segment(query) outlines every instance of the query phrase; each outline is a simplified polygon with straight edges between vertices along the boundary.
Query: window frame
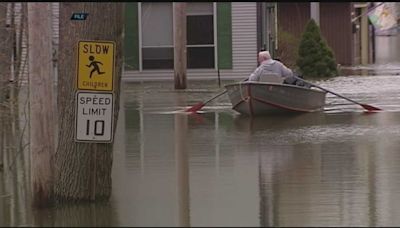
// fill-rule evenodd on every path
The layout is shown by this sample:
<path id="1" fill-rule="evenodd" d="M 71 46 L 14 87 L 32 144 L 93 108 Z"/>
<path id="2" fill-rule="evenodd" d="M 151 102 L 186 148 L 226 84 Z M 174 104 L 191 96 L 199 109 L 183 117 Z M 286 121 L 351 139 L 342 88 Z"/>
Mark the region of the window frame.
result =
<path id="1" fill-rule="evenodd" d="M 213 44 L 201 45 L 186 45 L 186 48 L 191 47 L 214 47 L 214 67 L 212 68 L 186 68 L 189 70 L 214 70 L 218 69 L 218 47 L 217 43 L 218 39 L 217 34 L 217 2 L 212 2 L 213 27 Z M 148 71 L 172 70 L 175 70 L 173 68 L 171 69 L 143 69 L 143 53 L 142 49 L 145 48 L 150 48 L 155 46 L 149 46 L 143 47 L 142 34 L 143 30 L 142 29 L 142 2 L 138 2 L 138 30 L 139 34 L 138 38 L 139 48 L 139 59 L 139 72 Z M 162 47 L 175 48 L 174 44 L 170 45 L 162 46 L 156 46 L 158 47 Z M 175 14 L 174 9 L 174 7 L 172 7 L 173 2 L 171 2 L 173 16 Z M 203 14 L 200 13 L 196 14 L 190 14 L 193 15 L 210 15 L 208 14 Z M 171 29 L 174 29 L 175 25 L 174 20 L 172 22 L 173 28 Z M 188 5 L 191 2 L 187 2 Z"/>

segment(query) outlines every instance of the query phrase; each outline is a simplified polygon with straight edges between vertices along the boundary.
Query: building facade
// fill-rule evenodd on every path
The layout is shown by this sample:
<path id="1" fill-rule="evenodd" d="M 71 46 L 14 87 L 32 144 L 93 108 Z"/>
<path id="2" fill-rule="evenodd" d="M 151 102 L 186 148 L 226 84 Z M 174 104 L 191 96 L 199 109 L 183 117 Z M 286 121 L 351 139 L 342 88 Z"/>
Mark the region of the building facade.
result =
<path id="1" fill-rule="evenodd" d="M 217 79 L 218 77 L 226 79 L 246 78 L 257 66 L 257 2 L 187 2 L 187 79 Z M 125 71 L 123 80 L 174 80 L 173 21 L 173 2 L 128 2 L 126 6 L 126 24 L 124 41 Z"/>
<path id="2" fill-rule="evenodd" d="M 278 37 L 282 35 L 282 31 L 287 32 L 298 39 L 303 31 L 307 22 L 311 17 L 311 4 L 306 2 L 187 2 L 187 79 L 245 79 L 257 66 L 257 52 L 261 49 L 269 50 L 273 57 L 280 57 L 286 64 L 287 58 L 278 52 L 283 46 Z M 173 8 L 174 2 L 125 2 L 124 58 L 124 71 L 122 79 L 127 81 L 162 80 L 174 80 Z M 334 51 L 337 63 L 346 66 L 373 63 L 374 39 L 373 26 L 369 25 L 365 26 L 365 21 L 369 22 L 366 15 L 352 23 L 353 18 L 361 15 L 367 11 L 368 3 L 336 2 L 319 3 L 319 22 L 322 33 L 329 45 Z M 59 3 L 52 3 L 53 11 L 54 52 L 56 57 L 58 42 L 58 22 Z M 294 54 L 296 50 L 293 45 L 289 50 Z"/>
<path id="3" fill-rule="evenodd" d="M 349 66 L 353 64 L 352 35 L 352 27 L 351 20 L 352 4 L 349 2 L 321 2 L 319 5 L 319 22 L 321 33 L 335 54 L 336 60 L 338 64 Z M 298 2 L 294 3 L 278 2 L 278 31 L 280 32 L 284 31 L 292 34 L 296 37 L 300 37 L 305 28 L 306 24 L 311 18 L 311 2 Z"/>

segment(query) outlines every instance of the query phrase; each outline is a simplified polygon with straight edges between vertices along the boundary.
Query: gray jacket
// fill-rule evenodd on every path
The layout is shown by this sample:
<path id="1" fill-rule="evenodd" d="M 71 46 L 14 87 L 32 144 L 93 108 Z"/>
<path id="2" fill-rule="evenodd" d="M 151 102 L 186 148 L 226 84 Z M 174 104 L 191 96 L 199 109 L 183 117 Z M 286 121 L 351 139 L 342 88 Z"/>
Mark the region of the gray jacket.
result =
<path id="1" fill-rule="evenodd" d="M 260 81 L 260 77 L 263 75 L 272 74 L 277 74 L 277 75 L 285 78 L 291 76 L 293 76 L 293 72 L 283 64 L 280 62 L 275 60 L 269 59 L 270 60 L 263 61 L 260 65 L 260 66 L 256 68 L 254 72 L 249 76 L 249 81 Z"/>

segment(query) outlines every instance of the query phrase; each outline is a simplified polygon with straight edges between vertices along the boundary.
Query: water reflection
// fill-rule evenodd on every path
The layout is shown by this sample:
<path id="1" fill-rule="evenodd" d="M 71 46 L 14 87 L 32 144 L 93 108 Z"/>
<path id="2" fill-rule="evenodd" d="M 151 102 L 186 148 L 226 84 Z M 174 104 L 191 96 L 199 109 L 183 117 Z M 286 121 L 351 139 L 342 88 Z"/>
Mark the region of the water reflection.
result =
<path id="1" fill-rule="evenodd" d="M 0 167 L 0 226 L 16 226 L 29 224 L 29 214 L 25 209 L 29 204 L 30 200 L 29 193 L 29 156 L 25 141 L 22 136 L 26 134 L 27 126 L 25 111 L 26 106 L 20 105 L 17 101 L 18 95 L 21 100 L 26 100 L 26 93 L 21 93 L 18 87 L 14 84 L 10 84 L 7 93 L 7 98 L 0 102 Z"/>
<path id="2" fill-rule="evenodd" d="M 137 123 L 142 123 L 144 127 L 139 129 L 143 138 L 134 142 L 126 151 L 133 154 L 128 162 L 133 184 L 146 185 L 142 187 L 132 187 L 133 202 L 147 202 L 141 209 L 158 217 L 156 221 L 145 218 L 145 213 L 130 220 L 123 216 L 126 224 L 143 225 L 156 224 L 206 226 L 228 225 L 279 226 L 357 225 L 364 226 L 379 224 L 391 224 L 391 220 L 380 223 L 376 219 L 378 209 L 376 205 L 376 183 L 374 157 L 381 150 L 375 148 L 377 143 L 396 136 L 400 133 L 398 113 L 394 112 L 371 114 L 365 114 L 353 108 L 353 112 L 327 113 L 314 113 L 298 115 L 284 115 L 255 118 L 244 117 L 227 110 L 212 112 L 204 112 L 201 125 L 190 116 L 165 112 L 142 112 L 141 116 L 145 120 L 136 119 Z M 157 207 L 152 202 L 157 194 L 165 196 L 157 199 Z M 166 132 L 173 125 L 174 135 Z M 170 218 L 164 215 L 168 208 Z M 174 103 L 172 109 L 181 104 Z M 132 133 L 137 134 L 139 126 Z M 126 132 L 131 131 L 130 127 L 126 127 Z M 138 207 L 134 214 L 140 213 Z M 156 189 L 162 186 L 163 191 Z M 127 114 L 133 110 L 126 110 Z M 135 147 L 135 143 L 141 144 Z"/>
<path id="3" fill-rule="evenodd" d="M 59 208 L 48 209 L 34 210 L 32 211 L 33 217 L 34 223 L 33 221 L 34 226 L 47 227 L 106 227 L 119 226 L 118 218 L 112 204 L 108 203 L 87 203 L 89 204 L 71 205 L 66 205 Z"/>
<path id="4" fill-rule="evenodd" d="M 399 181 L 387 176 L 398 177 L 399 167 L 386 164 L 390 161 L 399 162 L 400 156 L 392 149 L 399 148 L 400 144 L 396 138 L 400 132 L 399 114 L 353 115 L 345 114 L 341 115 L 311 114 L 305 114 L 290 119 L 282 117 L 252 119 L 238 118 L 239 130 L 249 133 L 249 139 L 259 143 L 258 149 L 260 158 L 258 163 L 260 180 L 260 226 L 332 226 L 368 226 L 395 225 L 399 220 L 391 216 L 397 208 L 397 204 L 388 202 L 399 200 L 392 191 L 399 185 Z M 349 134 L 338 133 L 335 129 L 352 130 Z M 378 154 L 381 159 L 386 158 L 384 164 L 377 161 Z M 387 189 L 382 188 L 382 179 L 386 183 Z M 396 168 L 388 172 L 387 167 Z M 315 132 L 306 136 L 306 132 Z M 317 131 L 324 128 L 330 129 Z M 280 136 L 285 140 L 279 140 Z"/>
<path id="5" fill-rule="evenodd" d="M 189 175 L 188 148 L 186 134 L 187 136 L 187 115 L 181 114 L 175 114 L 175 150 L 176 164 L 177 186 L 178 210 L 178 226 L 188 227 L 190 226 L 189 195 Z"/>

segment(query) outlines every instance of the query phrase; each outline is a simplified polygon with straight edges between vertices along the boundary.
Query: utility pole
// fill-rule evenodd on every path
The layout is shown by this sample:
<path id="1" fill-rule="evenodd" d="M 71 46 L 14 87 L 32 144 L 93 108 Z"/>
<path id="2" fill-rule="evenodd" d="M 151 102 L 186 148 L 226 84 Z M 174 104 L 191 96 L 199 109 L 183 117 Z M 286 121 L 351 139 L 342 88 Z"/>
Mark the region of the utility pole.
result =
<path id="1" fill-rule="evenodd" d="M 174 35 L 174 73 L 175 89 L 186 89 L 187 85 L 187 76 L 186 72 L 187 68 L 186 32 L 186 2 L 173 2 L 173 7 Z"/>
<path id="2" fill-rule="evenodd" d="M 48 206 L 52 198 L 53 176 L 53 157 L 55 150 L 55 143 L 54 130 L 55 122 L 54 118 L 55 109 L 53 101 L 53 80 L 52 57 L 52 43 L 51 20 L 51 3 L 28 3 L 28 54 L 29 76 L 30 124 L 31 179 L 32 189 L 32 203 L 34 207 L 39 207 Z"/>

